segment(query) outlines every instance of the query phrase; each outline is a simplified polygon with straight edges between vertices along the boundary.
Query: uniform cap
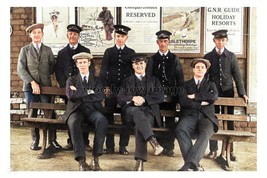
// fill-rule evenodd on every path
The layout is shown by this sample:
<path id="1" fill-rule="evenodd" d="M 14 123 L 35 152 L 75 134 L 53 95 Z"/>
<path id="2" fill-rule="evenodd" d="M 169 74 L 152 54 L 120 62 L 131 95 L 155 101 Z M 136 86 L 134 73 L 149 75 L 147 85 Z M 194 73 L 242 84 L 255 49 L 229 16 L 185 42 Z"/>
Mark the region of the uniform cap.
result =
<path id="1" fill-rule="evenodd" d="M 72 57 L 75 62 L 77 59 L 91 59 L 89 60 L 93 59 L 93 58 L 92 54 L 86 52 L 83 52 L 73 55 L 73 57 Z"/>
<path id="2" fill-rule="evenodd" d="M 195 58 L 197 59 L 193 59 L 191 63 L 191 67 L 194 68 L 196 64 L 200 62 L 205 64 L 207 69 L 209 69 L 209 68 L 211 65 L 209 61 L 210 60 L 199 58 Z"/>
<path id="3" fill-rule="evenodd" d="M 214 34 L 214 38 L 227 38 L 227 32 L 229 31 L 225 30 L 219 30 L 212 33 L 213 36 Z"/>
<path id="4" fill-rule="evenodd" d="M 146 55 L 142 54 L 133 54 L 131 57 L 132 64 L 133 63 L 143 61 L 145 61 L 145 63 L 147 59 Z"/>
<path id="5" fill-rule="evenodd" d="M 30 32 L 33 30 L 39 28 L 43 30 L 44 26 L 44 24 L 42 23 L 35 23 L 37 24 L 33 24 L 26 28 L 26 32 L 32 33 Z"/>
<path id="6" fill-rule="evenodd" d="M 166 30 L 161 30 L 156 33 L 158 39 L 161 39 L 170 38 L 170 35 L 172 35 L 172 33 Z"/>
<path id="7" fill-rule="evenodd" d="M 132 29 L 128 27 L 123 25 L 114 25 L 115 31 L 115 33 L 123 34 L 127 35 L 128 33 L 128 32 Z"/>
<path id="8" fill-rule="evenodd" d="M 80 33 L 82 30 L 82 28 L 77 25 L 73 24 L 71 24 L 67 26 L 67 31 L 75 32 Z"/>

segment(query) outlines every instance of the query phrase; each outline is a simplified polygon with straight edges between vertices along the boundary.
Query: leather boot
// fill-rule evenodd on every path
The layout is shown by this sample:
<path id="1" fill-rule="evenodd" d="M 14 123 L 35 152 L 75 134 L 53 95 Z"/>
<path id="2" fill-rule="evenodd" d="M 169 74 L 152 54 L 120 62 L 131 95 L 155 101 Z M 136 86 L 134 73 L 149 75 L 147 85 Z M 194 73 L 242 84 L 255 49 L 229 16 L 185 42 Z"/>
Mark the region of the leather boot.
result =
<path id="1" fill-rule="evenodd" d="M 93 171 L 102 171 L 102 170 L 99 164 L 99 157 L 95 157 L 93 156 L 91 160 L 91 167 Z"/>
<path id="2" fill-rule="evenodd" d="M 134 170 L 135 171 L 144 171 L 143 164 L 143 160 L 139 159 L 136 160 L 136 164 Z"/>
<path id="3" fill-rule="evenodd" d="M 85 159 L 81 159 L 80 161 L 79 159 L 79 171 L 91 171 L 91 169 L 89 165 L 85 162 Z"/>
<path id="4" fill-rule="evenodd" d="M 161 147 L 154 136 L 153 136 L 148 140 L 152 147 L 154 151 L 154 153 L 152 153 L 156 156 L 161 154 L 163 150 L 163 147 Z"/>

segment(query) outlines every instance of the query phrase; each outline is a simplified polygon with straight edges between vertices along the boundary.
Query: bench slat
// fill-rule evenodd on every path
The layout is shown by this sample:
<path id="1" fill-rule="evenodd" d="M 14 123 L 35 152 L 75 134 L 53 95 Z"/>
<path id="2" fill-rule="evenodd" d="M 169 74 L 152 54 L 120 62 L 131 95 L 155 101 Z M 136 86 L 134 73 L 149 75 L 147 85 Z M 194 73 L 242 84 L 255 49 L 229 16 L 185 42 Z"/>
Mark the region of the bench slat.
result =
<path id="1" fill-rule="evenodd" d="M 218 120 L 234 121 L 247 121 L 248 117 L 249 116 L 244 115 L 240 115 L 228 114 L 216 114 L 216 115 L 218 118 Z"/>
<path id="2" fill-rule="evenodd" d="M 31 102 L 30 104 L 30 108 L 35 109 L 40 109 L 55 110 L 66 110 L 67 107 L 66 104 L 62 104 L 56 103 L 58 104 L 54 103 L 43 103 Z"/>
<path id="3" fill-rule="evenodd" d="M 218 100 L 215 101 L 214 105 L 230 106 L 235 106 L 245 107 L 248 105 L 244 102 L 243 98 L 230 98 L 222 97 L 218 97 Z"/>
<path id="4" fill-rule="evenodd" d="M 51 95 L 59 95 L 63 96 L 66 95 L 65 88 L 54 87 L 50 87 L 42 86 L 41 88 L 41 92 L 42 94 Z"/>

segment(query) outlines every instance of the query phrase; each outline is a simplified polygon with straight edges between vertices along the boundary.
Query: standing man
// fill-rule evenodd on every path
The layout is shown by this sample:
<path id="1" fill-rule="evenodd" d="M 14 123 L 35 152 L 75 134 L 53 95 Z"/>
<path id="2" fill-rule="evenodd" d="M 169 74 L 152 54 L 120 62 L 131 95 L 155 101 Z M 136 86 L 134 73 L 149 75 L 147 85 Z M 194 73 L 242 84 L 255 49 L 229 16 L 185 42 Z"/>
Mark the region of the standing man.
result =
<path id="1" fill-rule="evenodd" d="M 228 40 L 227 30 L 219 30 L 211 34 L 214 35 L 213 41 L 215 44 L 215 48 L 210 52 L 205 55 L 204 58 L 209 60 L 211 64 L 211 68 L 209 70 L 207 74 L 208 78 L 216 84 L 219 93 L 219 97 L 234 97 L 234 92 L 233 79 L 237 88 L 238 95 L 244 99 L 244 102 L 248 103 L 248 98 L 246 95 L 245 89 L 242 80 L 241 72 L 235 54 L 225 48 L 225 46 Z M 218 144 L 216 140 L 210 140 L 210 151 L 207 157 L 211 159 L 216 158 L 217 156 Z M 215 113 L 224 113 L 224 106 L 215 106 Z M 233 143 L 231 147 L 230 160 L 233 161 L 237 161 L 237 157 L 233 154 Z M 228 122 L 228 129 L 234 130 L 234 122 Z M 228 107 L 228 113 L 233 115 L 234 111 L 234 107 Z"/>
<path id="2" fill-rule="evenodd" d="M 99 158 L 103 153 L 103 146 L 106 134 L 108 124 L 107 120 L 101 112 L 102 106 L 101 102 L 104 98 L 104 95 L 102 91 L 102 84 L 96 80 L 93 73 L 88 69 L 91 63 L 92 55 L 89 53 L 82 52 L 72 56 L 79 70 L 79 74 L 75 76 L 70 76 L 67 81 L 66 88 L 66 93 L 68 100 L 67 108 L 63 116 L 64 121 L 68 124 L 70 131 L 72 141 L 74 150 L 75 160 L 79 162 L 79 167 L 80 171 L 90 171 L 88 170 L 100 171 L 102 170 L 99 164 Z M 93 149 L 91 163 L 91 167 L 86 163 L 86 159 L 82 128 L 82 124 L 83 120 L 95 125 L 95 133 Z"/>
<path id="3" fill-rule="evenodd" d="M 129 27 L 122 25 L 115 25 L 115 46 L 107 49 L 104 54 L 102 63 L 101 67 L 100 76 L 99 76 L 105 88 L 106 99 L 105 100 L 105 107 L 112 112 L 105 114 L 109 121 L 109 124 L 114 124 L 114 110 L 117 105 L 117 101 L 116 97 L 120 86 L 123 79 L 130 76 L 132 73 L 132 65 L 131 61 L 130 56 L 136 52 L 132 49 L 127 47 L 125 44 L 128 38 L 128 33 L 131 29 Z M 119 153 L 123 155 L 130 154 L 126 148 L 128 145 L 129 139 L 129 135 L 125 135 L 125 130 L 120 134 L 119 149 Z M 107 134 L 106 143 L 106 148 L 105 152 L 108 154 L 111 154 L 115 152 L 114 134 Z"/>
<path id="4" fill-rule="evenodd" d="M 157 42 L 159 49 L 157 53 L 152 56 L 148 63 L 148 75 L 152 75 L 157 77 L 161 83 L 163 87 L 165 95 L 172 98 L 173 102 L 171 103 L 163 103 L 160 105 L 161 109 L 176 110 L 176 105 L 178 101 L 177 88 L 178 86 L 182 86 L 184 81 L 183 72 L 180 60 L 175 54 L 171 53 L 169 49 L 170 37 L 172 33 L 166 30 L 161 30 L 156 33 L 157 37 Z M 159 143 L 164 147 L 163 155 L 170 156 L 174 156 L 174 150 L 173 152 L 174 147 L 175 135 L 171 133 L 171 134 L 166 136 L 169 138 L 167 140 L 166 137 L 158 138 Z M 175 126 L 175 118 L 171 117 L 165 119 L 165 123 L 166 127 L 170 128 L 174 134 Z"/>
<path id="5" fill-rule="evenodd" d="M 204 78 L 205 74 L 210 66 L 210 61 L 203 59 L 193 59 L 191 63 L 193 70 L 194 75 L 192 79 L 185 82 L 184 87 L 179 88 L 179 96 L 181 108 L 181 114 L 176 130 L 176 137 L 178 141 L 183 158 L 185 163 L 178 171 L 187 171 L 191 170 L 195 171 L 199 171 L 199 162 L 203 157 L 208 144 L 208 142 L 212 135 L 218 131 L 218 121 L 215 115 L 214 108 L 214 103 L 218 97 L 218 92 L 215 83 L 208 80 Z M 197 138 L 193 145 L 191 135 L 197 134 Z"/>
<path id="6" fill-rule="evenodd" d="M 67 37 L 69 41 L 69 44 L 58 52 L 57 61 L 56 60 L 55 70 L 56 78 L 61 88 L 65 88 L 66 86 L 66 82 L 69 76 L 73 76 L 78 74 L 79 72 L 77 67 L 72 59 L 73 55 L 77 54 L 81 52 L 85 52 L 90 53 L 90 50 L 79 43 L 78 42 L 80 37 L 80 33 L 82 30 L 79 26 L 74 24 L 71 24 L 67 26 Z M 92 151 L 92 147 L 89 144 L 89 133 L 84 133 L 84 144 L 87 151 Z M 69 138 L 67 140 L 67 145 L 63 148 L 66 150 L 72 150 L 73 148 L 73 144 L 72 146 L 70 135 L 68 131 Z M 94 76 L 94 68 L 93 61 L 92 63 L 91 61 L 90 70 L 93 74 Z M 68 98 L 64 97 L 65 101 L 65 103 L 67 103 L 67 99 Z"/>
<path id="7" fill-rule="evenodd" d="M 18 58 L 18 62 L 17 71 L 19 76 L 23 81 L 23 89 L 26 100 L 27 107 L 29 110 L 30 102 L 38 102 L 47 103 L 51 102 L 51 98 L 45 95 L 40 95 L 40 86 L 52 86 L 51 76 L 54 72 L 54 66 L 55 62 L 53 54 L 51 48 L 45 45 L 41 41 L 44 34 L 43 32 L 44 24 L 38 23 L 30 26 L 26 28 L 26 32 L 28 32 L 30 37 L 32 41 L 29 45 L 22 47 Z M 30 147 L 31 150 L 40 150 L 39 143 L 40 136 L 38 128 L 34 128 L 31 132 L 33 142 Z M 50 129 L 49 134 L 49 142 L 53 147 L 57 149 L 63 148 L 57 143 L 56 138 L 56 130 L 51 131 Z M 33 117 L 37 117 L 37 110 L 35 109 L 32 114 Z"/>
<path id="8" fill-rule="evenodd" d="M 164 150 L 157 141 L 152 129 L 156 120 L 157 125 L 161 126 L 162 122 L 160 116 L 159 104 L 163 102 L 164 96 L 163 90 L 161 85 L 158 79 L 154 76 L 146 75 L 145 71 L 146 67 L 146 57 L 142 55 L 136 55 L 132 57 L 132 66 L 134 70 L 135 74 L 125 79 L 124 79 L 117 97 L 119 103 L 122 108 L 122 115 L 123 123 L 127 126 L 127 131 L 131 130 L 131 126 L 135 125 L 134 126 L 135 132 L 135 145 L 136 143 L 135 154 L 136 165 L 133 171 L 144 171 L 143 162 L 147 162 L 147 142 L 150 143 L 154 151 L 154 155 L 159 155 Z"/>

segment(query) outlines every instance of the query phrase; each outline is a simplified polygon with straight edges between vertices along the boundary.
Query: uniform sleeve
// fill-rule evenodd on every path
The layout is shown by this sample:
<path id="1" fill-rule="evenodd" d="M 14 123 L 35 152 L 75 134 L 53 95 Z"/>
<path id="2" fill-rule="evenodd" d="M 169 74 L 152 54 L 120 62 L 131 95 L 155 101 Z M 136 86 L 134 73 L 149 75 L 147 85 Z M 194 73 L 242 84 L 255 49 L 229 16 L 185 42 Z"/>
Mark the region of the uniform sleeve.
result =
<path id="1" fill-rule="evenodd" d="M 27 49 L 28 48 L 24 47 L 22 48 L 21 48 L 18 59 L 17 72 L 19 76 L 27 85 L 29 83 L 34 80 L 33 79 L 31 75 L 29 73 L 27 69 L 28 68 L 27 65 Z"/>

